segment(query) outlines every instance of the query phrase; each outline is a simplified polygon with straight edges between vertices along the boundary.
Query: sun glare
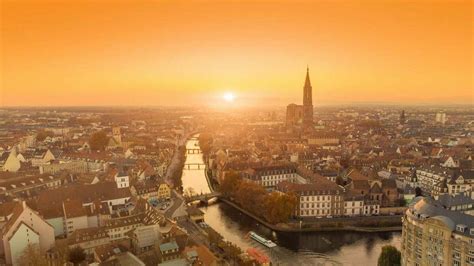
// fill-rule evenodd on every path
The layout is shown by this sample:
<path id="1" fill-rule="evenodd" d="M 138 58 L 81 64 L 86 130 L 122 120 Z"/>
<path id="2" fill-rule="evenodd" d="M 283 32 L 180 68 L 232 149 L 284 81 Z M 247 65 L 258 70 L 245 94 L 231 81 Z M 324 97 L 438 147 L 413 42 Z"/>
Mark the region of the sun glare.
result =
<path id="1" fill-rule="evenodd" d="M 235 99 L 235 95 L 231 92 L 227 92 L 223 95 L 223 99 L 227 102 L 233 102 Z"/>

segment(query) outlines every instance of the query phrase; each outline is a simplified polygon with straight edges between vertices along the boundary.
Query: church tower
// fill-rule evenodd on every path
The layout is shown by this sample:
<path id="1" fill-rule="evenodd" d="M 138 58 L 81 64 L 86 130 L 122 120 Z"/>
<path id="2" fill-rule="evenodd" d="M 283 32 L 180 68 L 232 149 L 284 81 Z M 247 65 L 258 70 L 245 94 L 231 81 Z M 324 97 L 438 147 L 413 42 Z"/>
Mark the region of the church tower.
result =
<path id="1" fill-rule="evenodd" d="M 113 127 L 112 130 L 113 137 L 118 144 L 121 145 L 122 143 L 121 132 L 120 127 Z"/>
<path id="2" fill-rule="evenodd" d="M 312 93 L 312 88 L 309 75 L 309 68 L 308 66 L 307 70 L 305 82 L 304 86 L 303 103 L 303 124 L 306 126 L 312 126 L 313 122 L 313 114 Z"/>

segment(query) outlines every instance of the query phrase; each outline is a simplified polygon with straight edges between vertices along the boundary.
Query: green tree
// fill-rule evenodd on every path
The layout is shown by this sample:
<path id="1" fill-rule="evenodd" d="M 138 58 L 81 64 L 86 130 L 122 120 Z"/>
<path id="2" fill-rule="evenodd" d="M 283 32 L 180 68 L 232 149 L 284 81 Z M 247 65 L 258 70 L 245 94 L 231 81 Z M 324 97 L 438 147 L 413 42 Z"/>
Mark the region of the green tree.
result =
<path id="1" fill-rule="evenodd" d="M 69 255 L 68 253 L 69 261 L 71 262 L 75 265 L 77 265 L 84 261 L 86 259 L 86 255 L 84 251 L 80 246 L 77 246 L 69 250 Z"/>
<path id="2" fill-rule="evenodd" d="M 382 252 L 379 257 L 378 262 L 378 266 L 394 266 L 401 265 L 401 253 L 395 247 L 390 245 L 385 245 L 387 246 L 382 247 Z"/>
<path id="3" fill-rule="evenodd" d="M 104 150 L 107 144 L 109 139 L 104 131 L 99 131 L 92 134 L 89 140 L 89 144 L 92 150 Z"/>

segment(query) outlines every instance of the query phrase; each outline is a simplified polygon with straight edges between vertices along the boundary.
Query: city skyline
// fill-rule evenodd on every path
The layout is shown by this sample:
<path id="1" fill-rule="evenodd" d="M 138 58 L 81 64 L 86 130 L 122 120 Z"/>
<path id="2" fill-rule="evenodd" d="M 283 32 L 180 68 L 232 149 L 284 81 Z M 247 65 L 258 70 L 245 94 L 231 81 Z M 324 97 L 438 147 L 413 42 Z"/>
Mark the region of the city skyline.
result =
<path id="1" fill-rule="evenodd" d="M 380 3 L 366 2 L 360 4 L 350 1 L 334 3 L 301 1 L 296 5 L 286 1 L 233 3 L 225 2 L 179 2 L 171 4 L 163 2 L 151 2 L 85 3 L 6 1 L 2 3 L 2 72 L 0 106 L 203 106 L 227 106 L 225 95 L 232 94 L 234 106 L 285 106 L 290 102 L 301 102 L 300 92 L 304 85 L 301 75 L 307 64 L 311 68 L 314 106 L 337 104 L 473 104 L 472 60 L 472 5 L 469 1 L 429 3 L 425 1 Z M 264 11 L 270 16 L 261 16 Z"/>

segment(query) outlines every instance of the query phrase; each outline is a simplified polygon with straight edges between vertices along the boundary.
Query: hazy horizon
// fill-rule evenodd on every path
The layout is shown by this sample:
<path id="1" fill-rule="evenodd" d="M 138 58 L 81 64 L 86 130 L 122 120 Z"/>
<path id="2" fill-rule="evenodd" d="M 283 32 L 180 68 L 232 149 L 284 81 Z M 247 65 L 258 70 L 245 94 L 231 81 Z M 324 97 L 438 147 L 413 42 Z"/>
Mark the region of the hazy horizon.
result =
<path id="1" fill-rule="evenodd" d="M 137 1 L 96 2 L 62 1 L 44 2 L 26 1 L 2 1 L 1 79 L 0 106 L 123 106 L 138 105 L 183 106 L 196 105 L 219 106 L 285 106 L 290 103 L 300 103 L 307 64 L 310 70 L 314 105 L 339 104 L 472 104 L 474 100 L 472 53 L 472 1 L 440 2 L 421 1 L 403 2 L 344 1 L 339 2 L 285 1 L 252 1 L 234 2 L 212 1 Z M 232 103 L 222 100 L 226 93 L 233 93 Z"/>

